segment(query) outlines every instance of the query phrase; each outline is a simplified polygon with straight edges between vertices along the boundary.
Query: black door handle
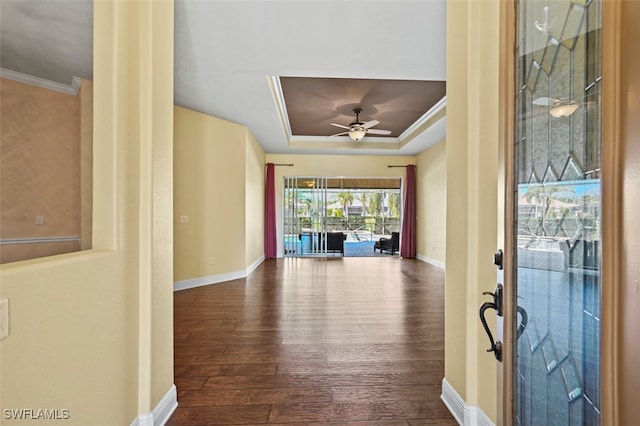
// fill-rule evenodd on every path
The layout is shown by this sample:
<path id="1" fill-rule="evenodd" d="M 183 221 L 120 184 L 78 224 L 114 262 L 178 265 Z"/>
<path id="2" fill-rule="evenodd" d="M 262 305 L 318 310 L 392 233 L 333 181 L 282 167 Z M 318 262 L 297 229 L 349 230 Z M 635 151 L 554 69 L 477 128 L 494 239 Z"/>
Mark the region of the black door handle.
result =
<path id="1" fill-rule="evenodd" d="M 483 294 L 492 296 L 494 302 L 486 302 L 481 305 L 479 312 L 480 319 L 484 329 L 488 336 L 491 345 L 487 352 L 493 352 L 496 359 L 501 362 L 502 360 L 502 345 L 500 341 L 495 341 L 493 336 L 486 321 L 485 315 L 486 309 L 491 309 L 495 310 L 498 316 L 503 316 L 502 302 L 503 294 L 503 288 L 501 284 L 497 284 L 496 290 L 493 292 L 483 292 Z"/>
<path id="2" fill-rule="evenodd" d="M 488 335 L 491 347 L 486 352 L 493 352 L 496 359 L 501 362 L 502 360 L 502 348 L 500 342 L 495 342 L 492 334 L 490 330 L 486 321 L 485 314 L 486 309 L 493 309 L 498 311 L 498 307 L 495 303 L 491 302 L 486 302 L 481 305 L 479 312 L 480 319 L 484 329 L 487 334 Z"/>

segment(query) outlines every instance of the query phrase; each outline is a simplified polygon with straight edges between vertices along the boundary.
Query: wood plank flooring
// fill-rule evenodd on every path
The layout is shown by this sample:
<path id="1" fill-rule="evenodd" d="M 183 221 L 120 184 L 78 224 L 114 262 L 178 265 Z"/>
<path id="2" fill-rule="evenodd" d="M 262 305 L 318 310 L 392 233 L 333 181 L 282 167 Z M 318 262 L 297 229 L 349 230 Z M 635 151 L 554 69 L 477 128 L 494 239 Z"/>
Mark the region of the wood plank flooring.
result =
<path id="1" fill-rule="evenodd" d="M 282 259 L 264 261 L 248 278 L 175 293 L 175 376 L 179 406 L 167 425 L 307 424 L 363 425 L 458 425 L 439 398 L 444 371 L 444 272 L 420 261 L 389 256 L 372 258 Z"/>

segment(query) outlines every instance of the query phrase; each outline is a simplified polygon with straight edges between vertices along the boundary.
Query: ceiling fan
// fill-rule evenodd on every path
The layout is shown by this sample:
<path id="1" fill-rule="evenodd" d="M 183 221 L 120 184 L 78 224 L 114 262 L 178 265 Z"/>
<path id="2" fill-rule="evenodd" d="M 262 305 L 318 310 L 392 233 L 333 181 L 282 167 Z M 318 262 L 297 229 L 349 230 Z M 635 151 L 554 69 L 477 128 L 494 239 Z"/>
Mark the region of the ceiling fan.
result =
<path id="1" fill-rule="evenodd" d="M 348 130 L 343 132 L 331 135 L 329 137 L 348 135 L 355 141 L 359 141 L 367 134 L 372 134 L 387 135 L 391 134 L 391 130 L 373 129 L 371 128 L 379 124 L 379 120 L 373 120 L 363 123 L 359 121 L 359 114 L 362 112 L 362 108 L 357 107 L 352 110 L 356 116 L 355 122 L 350 123 L 349 126 L 333 123 L 331 125 Z"/>
<path id="2" fill-rule="evenodd" d="M 578 109 L 579 105 L 573 100 L 568 99 L 564 98 L 562 99 L 558 99 L 546 97 L 538 97 L 531 102 L 535 105 L 549 107 L 549 114 L 556 118 L 568 117 L 572 114 Z"/>

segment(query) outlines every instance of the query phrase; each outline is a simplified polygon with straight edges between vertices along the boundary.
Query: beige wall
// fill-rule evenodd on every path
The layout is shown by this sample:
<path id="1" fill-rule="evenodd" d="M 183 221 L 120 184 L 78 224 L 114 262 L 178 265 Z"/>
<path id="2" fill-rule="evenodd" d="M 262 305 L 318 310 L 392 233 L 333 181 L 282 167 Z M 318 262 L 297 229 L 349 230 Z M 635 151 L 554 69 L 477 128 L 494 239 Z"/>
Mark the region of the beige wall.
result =
<path id="1" fill-rule="evenodd" d="M 245 265 L 249 266 L 264 256 L 264 212 L 265 190 L 265 153 L 252 135 L 247 130 L 246 135 L 247 143 L 246 141 L 245 200 Z"/>
<path id="2" fill-rule="evenodd" d="M 103 1 L 95 3 L 94 74 L 95 115 L 93 249 L 54 257 L 11 263 L 0 267 L 0 297 L 10 299 L 10 336 L 0 342 L 0 407 L 5 408 L 57 408 L 70 410 L 69 425 L 129 425 L 139 414 L 148 414 L 173 383 L 172 352 L 171 208 L 172 200 L 171 172 L 173 74 L 173 5 L 171 1 L 148 3 Z M 4 420 L 3 424 L 25 424 L 29 422 Z M 152 54 L 142 56 L 140 49 Z"/>
<path id="3" fill-rule="evenodd" d="M 497 363 L 491 354 L 485 351 L 489 344 L 478 318 L 478 307 L 487 299 L 481 291 L 494 291 L 497 271 L 490 260 L 497 247 L 499 128 L 498 94 L 500 10 L 498 1 L 448 0 L 447 5 L 447 131 L 446 154 L 447 198 L 446 236 L 445 378 L 468 405 L 477 406 L 496 423 L 497 417 Z M 495 320 L 491 326 L 495 331 Z"/>
<path id="4" fill-rule="evenodd" d="M 445 263 L 446 235 L 446 143 L 442 142 L 417 155 L 416 160 L 417 211 L 417 257 L 421 259 L 443 267 Z"/>
<path id="5" fill-rule="evenodd" d="M 263 255 L 263 219 L 264 153 L 244 126 L 180 107 L 175 107 L 174 157 L 175 176 L 174 181 L 174 218 L 175 222 L 174 277 L 175 282 L 241 272 Z M 180 216 L 188 216 L 190 223 L 180 223 Z"/>
<path id="6" fill-rule="evenodd" d="M 0 225 L 0 239 L 41 237 L 79 237 L 81 233 L 80 221 L 81 213 L 80 159 L 81 155 L 81 97 L 1 78 L 0 87 L 0 114 L 1 118 L 0 135 L 1 164 L 0 169 L 0 203 L 2 210 Z M 80 242 L 62 242 L 38 244 L 13 244 L 0 246 L 0 262 L 4 263 L 80 250 Z M 35 216 L 44 216 L 44 225 L 35 224 Z"/>

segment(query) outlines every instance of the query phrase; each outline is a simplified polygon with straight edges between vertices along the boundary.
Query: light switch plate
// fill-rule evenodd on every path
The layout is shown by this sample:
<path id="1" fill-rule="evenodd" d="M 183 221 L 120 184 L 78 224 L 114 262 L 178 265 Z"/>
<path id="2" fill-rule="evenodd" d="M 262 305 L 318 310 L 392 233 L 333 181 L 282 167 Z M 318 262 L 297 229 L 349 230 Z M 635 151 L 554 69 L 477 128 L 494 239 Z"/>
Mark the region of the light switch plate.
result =
<path id="1" fill-rule="evenodd" d="M 2 299 L 0 302 L 0 339 L 3 339 L 9 336 L 9 306 L 8 299 Z"/>

